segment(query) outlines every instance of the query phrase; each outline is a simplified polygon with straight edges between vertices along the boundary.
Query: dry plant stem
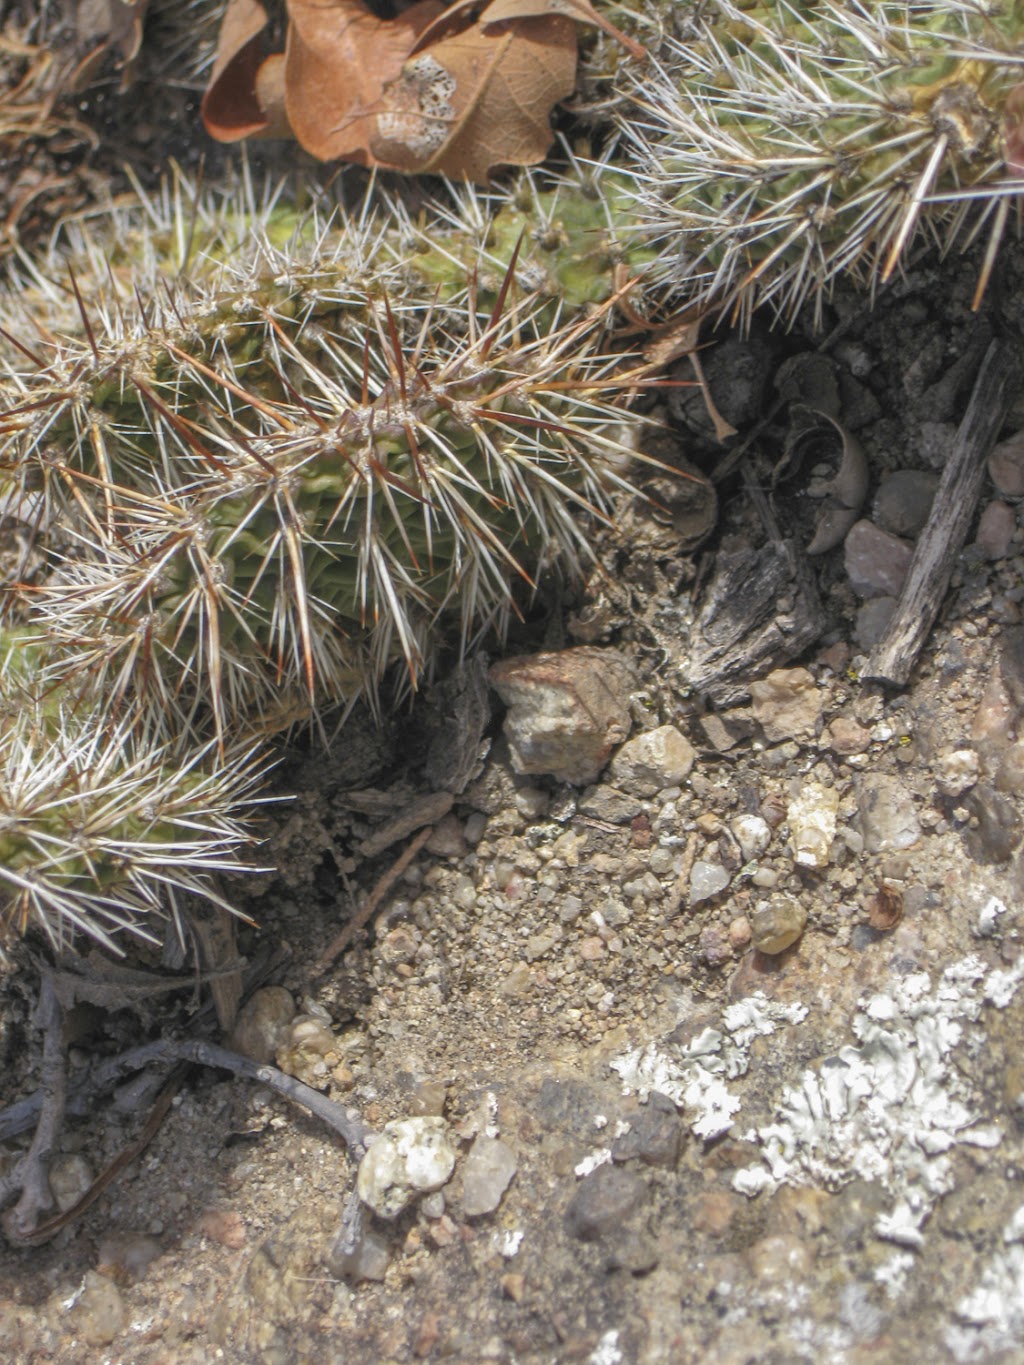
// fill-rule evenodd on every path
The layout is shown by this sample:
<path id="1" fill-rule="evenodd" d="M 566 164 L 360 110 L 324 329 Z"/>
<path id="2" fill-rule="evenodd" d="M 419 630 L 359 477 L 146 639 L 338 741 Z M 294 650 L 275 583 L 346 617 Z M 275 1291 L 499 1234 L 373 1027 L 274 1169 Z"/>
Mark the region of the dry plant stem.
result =
<path id="1" fill-rule="evenodd" d="M 1021 370 L 1019 354 L 1008 343 L 993 340 L 982 362 L 967 411 L 961 422 L 926 526 L 916 546 L 905 583 L 892 618 L 884 634 L 870 656 L 862 677 L 894 685 L 905 684 L 935 621 L 948 588 L 955 560 L 964 542 L 984 483 L 987 459 L 1004 423 Z"/>
<path id="2" fill-rule="evenodd" d="M 379 880 L 371 892 L 364 906 L 350 921 L 339 935 L 330 943 L 316 963 L 315 973 L 321 972 L 331 965 L 352 941 L 357 933 L 367 924 L 388 891 L 432 834 L 435 826 L 431 824 L 420 830 L 401 855 Z"/>
<path id="3" fill-rule="evenodd" d="M 0 1208 L 20 1192 L 18 1203 L 3 1219 L 4 1229 L 11 1240 L 20 1242 L 32 1235 L 42 1214 L 49 1212 L 54 1202 L 49 1183 L 50 1162 L 63 1125 L 66 1089 L 66 1059 L 62 1035 L 64 1014 L 51 972 L 43 973 L 35 1022 L 44 1034 L 39 1116 L 31 1145 L 11 1174 L 0 1181 Z"/>
<path id="4" fill-rule="evenodd" d="M 17 1245 L 35 1244 L 49 1239 L 91 1206 L 105 1189 L 144 1150 L 159 1129 L 191 1063 L 219 1069 L 265 1085 L 314 1114 L 341 1136 L 357 1163 L 377 1134 L 363 1122 L 356 1109 L 340 1105 L 275 1067 L 257 1062 L 204 1040 L 160 1040 L 134 1050 L 116 1061 L 123 1073 L 149 1065 L 172 1064 L 172 1070 L 139 1136 L 107 1167 L 77 1203 L 60 1215 L 42 1222 L 36 1221 L 39 1212 L 53 1207 L 46 1175 L 50 1155 L 63 1113 L 63 1089 L 60 1085 L 60 1111 L 54 1123 L 44 1103 L 31 1149 L 0 1190 L 8 1199 L 21 1187 L 23 1196 L 13 1214 L 4 1220 L 8 1238 Z M 60 1076 L 63 1083 L 63 1053 L 60 1049 Z"/>
<path id="5" fill-rule="evenodd" d="M 51 1239 L 93 1205 L 120 1174 L 139 1157 L 159 1130 L 188 1072 L 188 1064 L 174 1067 L 162 1087 L 143 1128 L 136 1138 L 115 1157 L 74 1204 L 59 1214 L 26 1229 L 17 1237 L 12 1236 L 11 1240 L 22 1246 L 39 1245 Z"/>
<path id="6" fill-rule="evenodd" d="M 102 1059 L 88 1069 L 87 1074 L 74 1077 L 66 1088 L 65 1118 L 86 1119 L 101 1097 L 109 1094 L 134 1074 L 138 1073 L 151 1061 L 150 1044 L 143 1044 L 129 1052 Z M 0 1112 L 0 1143 L 9 1141 L 32 1128 L 38 1121 L 43 1104 L 43 1086 L 33 1093 Z M 119 1009 L 132 1002 L 123 986 L 118 993 L 112 988 L 103 991 L 77 976 L 62 985 L 63 972 L 54 972 L 59 997 L 61 990 L 72 990 L 71 1001 L 89 1001 L 107 1009 Z M 290 953 L 280 945 L 275 951 L 262 951 L 245 972 L 245 998 L 277 972 L 289 959 Z M 213 1004 L 209 1001 L 191 1021 L 193 1027 L 199 1027 L 213 1014 Z M 193 988 L 197 982 L 180 980 L 166 983 L 166 991 Z M 0 1207 L 2 1207 L 4 1185 L 0 1181 Z M 147 995 L 156 996 L 157 988 L 151 985 Z M 157 1075 L 152 1091 L 158 1088 L 161 1079 Z"/>

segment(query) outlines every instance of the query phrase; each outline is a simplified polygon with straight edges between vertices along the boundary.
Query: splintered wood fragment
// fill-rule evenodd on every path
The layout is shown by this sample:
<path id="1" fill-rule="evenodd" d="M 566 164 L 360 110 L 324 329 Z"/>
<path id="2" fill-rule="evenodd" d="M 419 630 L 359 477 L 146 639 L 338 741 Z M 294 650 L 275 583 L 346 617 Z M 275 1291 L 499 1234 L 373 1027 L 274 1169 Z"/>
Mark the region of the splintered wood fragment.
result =
<path id="1" fill-rule="evenodd" d="M 749 695 L 749 681 L 799 655 L 824 631 L 826 618 L 803 554 L 793 543 L 770 541 L 758 549 L 747 546 L 717 555 L 715 571 L 691 634 L 686 676 L 693 689 L 719 706 L 733 706 Z M 779 603 L 788 598 L 787 610 L 779 611 Z"/>
<path id="2" fill-rule="evenodd" d="M 1019 356 L 1013 347 L 998 340 L 991 343 L 983 359 L 967 410 L 959 427 L 927 523 L 917 543 L 897 606 L 882 638 L 875 647 L 861 676 L 899 686 L 906 682 L 935 621 L 948 588 L 954 564 L 966 537 L 984 482 L 987 459 L 999 435 L 1020 376 Z"/>

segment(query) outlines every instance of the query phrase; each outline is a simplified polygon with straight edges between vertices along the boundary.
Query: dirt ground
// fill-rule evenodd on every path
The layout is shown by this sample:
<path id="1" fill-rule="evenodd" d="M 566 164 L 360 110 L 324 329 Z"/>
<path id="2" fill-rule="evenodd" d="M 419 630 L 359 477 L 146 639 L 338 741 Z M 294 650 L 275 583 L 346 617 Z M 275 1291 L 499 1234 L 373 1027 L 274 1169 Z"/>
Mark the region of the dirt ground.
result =
<path id="1" fill-rule="evenodd" d="M 698 550 L 681 549 L 681 520 L 662 504 L 622 503 L 619 536 L 601 533 L 602 574 L 575 596 L 551 597 L 505 648 L 507 654 L 581 645 L 612 651 L 634 669 L 633 736 L 671 725 L 695 751 L 686 776 L 645 780 L 619 766 L 584 785 L 516 773 L 494 692 L 481 770 L 384 899 L 365 933 L 325 971 L 316 962 L 403 846 L 367 858 L 359 848 L 385 820 L 426 792 L 425 751 L 451 698 L 428 697 L 378 730 L 357 714 L 328 753 L 298 741 L 284 756 L 278 784 L 296 799 L 267 813 L 272 875 L 232 889 L 257 926 L 241 933 L 242 952 L 286 946 L 255 1033 L 285 1041 L 293 1070 L 379 1128 L 395 1119 L 441 1118 L 455 1174 L 391 1219 L 369 1219 L 353 1253 L 338 1244 L 354 1170 L 343 1145 L 320 1121 L 263 1088 L 196 1069 L 144 1153 L 55 1241 L 26 1251 L 0 1245 L 0 1358 L 21 1365 L 166 1365 L 428 1360 L 653 1365 L 657 1362 L 1010 1362 L 1024 1356 L 1024 1104 L 1021 882 L 1024 875 L 1024 523 L 1017 494 L 986 484 L 936 626 L 906 687 L 863 680 L 874 624 L 842 547 L 808 560 L 814 469 L 774 479 L 792 427 L 792 398 L 828 403 L 868 457 L 867 518 L 888 475 L 941 476 L 989 343 L 1024 337 L 1024 249 L 1010 243 L 980 311 L 969 309 L 979 258 L 918 257 L 874 304 L 840 290 L 819 333 L 806 326 L 717 339 L 704 358 L 715 401 L 747 445 L 733 473 L 718 484 L 719 524 Z M 776 688 L 750 694 L 754 672 L 712 707 L 690 681 L 701 612 L 729 555 L 775 538 L 803 565 L 821 603 L 814 643 L 772 663 Z M 139 1131 L 151 1100 L 126 1091 L 63 1135 L 58 1167 L 64 1190 L 81 1191 Z M 0 1107 L 33 1091 L 41 1056 L 31 1020 L 37 972 L 25 947 L 0 987 Z M 71 1064 L 192 1025 L 189 992 L 171 1002 L 73 1016 Z M 710 439 L 704 407 L 686 390 L 662 403 L 661 455 L 713 474 L 730 452 Z M 917 478 L 896 509 L 912 522 L 927 483 Z M 758 951 L 779 923 L 797 936 L 784 952 Z M 1024 394 L 1008 415 L 1004 436 L 1024 427 Z M 782 596 L 778 616 L 800 615 L 799 594 Z M 182 122 L 196 113 L 189 93 L 177 97 Z M 167 136 L 196 147 L 173 120 Z"/>

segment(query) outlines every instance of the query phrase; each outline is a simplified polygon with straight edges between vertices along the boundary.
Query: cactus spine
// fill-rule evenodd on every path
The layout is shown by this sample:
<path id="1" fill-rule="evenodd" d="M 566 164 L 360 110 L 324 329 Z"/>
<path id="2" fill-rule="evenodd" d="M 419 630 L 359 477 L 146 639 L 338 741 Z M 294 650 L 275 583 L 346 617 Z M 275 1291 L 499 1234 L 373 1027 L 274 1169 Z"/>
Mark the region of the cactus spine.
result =
<path id="1" fill-rule="evenodd" d="M 637 191 L 645 230 L 656 235 L 661 251 L 655 278 L 703 302 L 735 306 L 744 317 L 762 301 L 786 317 L 846 272 L 873 289 L 892 275 L 916 237 L 929 236 L 945 248 L 958 239 L 970 240 L 989 223 L 989 249 L 978 291 L 984 289 L 1013 198 L 1021 189 L 1014 120 L 1024 68 L 1024 7 L 1016 0 L 911 0 L 907 3 L 867 0 L 845 6 L 827 0 L 704 0 L 685 11 L 680 37 L 669 40 L 654 81 L 637 79 L 633 94 L 643 114 L 624 117 L 624 132 L 641 154 Z"/>
<path id="2" fill-rule="evenodd" d="M 9 866 L 26 869 L 7 888 L 9 924 L 37 919 L 59 940 L 63 922 L 104 938 L 115 925 L 145 925 L 161 858 L 180 859 L 184 886 L 208 868 L 233 864 L 227 851 L 242 835 L 226 814 L 250 764 L 228 757 L 228 737 L 277 730 L 300 712 L 375 694 L 386 671 L 401 662 L 409 686 L 449 636 L 464 645 L 489 626 L 501 628 L 543 568 L 559 564 L 572 573 L 591 553 L 576 513 L 603 516 L 634 443 L 620 399 L 634 382 L 607 344 L 614 261 L 608 204 L 591 194 L 587 233 L 565 232 L 556 191 L 521 195 L 494 209 L 478 196 L 455 197 L 442 230 L 426 232 L 406 215 L 363 213 L 342 224 L 288 223 L 288 212 L 199 211 L 186 233 L 174 204 L 145 203 L 147 258 L 133 267 L 131 225 L 74 243 L 65 283 L 38 268 L 22 277 L 22 305 L 39 325 L 8 334 L 0 360 L 0 491 L 9 512 L 34 525 L 48 557 L 40 577 L 8 584 L 8 608 L 41 638 L 37 694 L 62 699 L 45 726 L 6 720 Z M 79 853 L 68 830 L 42 835 L 57 810 L 87 835 Z M 34 736 L 68 756 L 55 769 L 41 760 Z M 154 248 L 163 243 L 173 258 L 168 270 Z"/>

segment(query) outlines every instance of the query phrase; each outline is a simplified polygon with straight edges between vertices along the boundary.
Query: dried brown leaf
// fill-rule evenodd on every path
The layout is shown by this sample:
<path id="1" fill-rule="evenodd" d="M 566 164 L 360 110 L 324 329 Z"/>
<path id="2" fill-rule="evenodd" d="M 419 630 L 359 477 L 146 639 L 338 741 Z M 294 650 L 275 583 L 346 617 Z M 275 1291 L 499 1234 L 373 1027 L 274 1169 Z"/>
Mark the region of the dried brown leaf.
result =
<path id="1" fill-rule="evenodd" d="M 484 183 L 498 165 L 531 165 L 543 160 L 553 139 L 548 117 L 555 103 L 572 93 L 575 85 L 576 39 L 572 21 L 557 15 L 478 25 L 445 38 L 415 54 L 384 92 L 384 110 L 378 115 L 371 150 L 378 162 L 405 171 L 433 172 Z"/>
<path id="2" fill-rule="evenodd" d="M 383 94 L 385 87 L 401 75 L 403 65 L 421 33 L 443 9 L 438 0 L 420 0 L 393 20 L 380 20 L 358 0 L 288 0 L 289 24 L 284 73 L 287 112 L 293 132 L 305 149 L 321 160 L 343 159 L 365 165 L 375 164 L 371 149 L 382 112 L 387 107 Z"/>
<path id="3" fill-rule="evenodd" d="M 208 133 L 218 141 L 233 142 L 255 135 L 284 136 L 288 130 L 279 93 L 275 93 L 275 57 L 264 60 L 262 36 L 268 22 L 267 11 L 258 0 L 229 0 L 221 26 L 213 71 L 201 104 L 202 117 Z"/>
<path id="4" fill-rule="evenodd" d="M 552 16 L 564 16 L 600 29 L 622 44 L 634 59 L 641 60 L 647 56 L 646 49 L 597 12 L 587 0 L 491 0 L 490 5 L 484 0 L 456 0 L 421 34 L 413 52 L 421 51 L 452 31 L 453 27 L 461 26 L 467 14 L 482 8 L 478 23 L 484 29 L 509 21 Z"/>

